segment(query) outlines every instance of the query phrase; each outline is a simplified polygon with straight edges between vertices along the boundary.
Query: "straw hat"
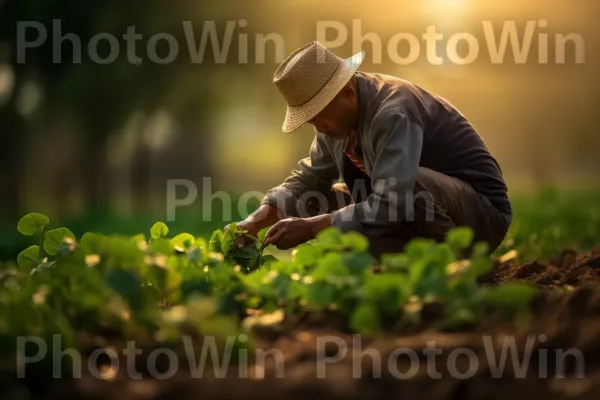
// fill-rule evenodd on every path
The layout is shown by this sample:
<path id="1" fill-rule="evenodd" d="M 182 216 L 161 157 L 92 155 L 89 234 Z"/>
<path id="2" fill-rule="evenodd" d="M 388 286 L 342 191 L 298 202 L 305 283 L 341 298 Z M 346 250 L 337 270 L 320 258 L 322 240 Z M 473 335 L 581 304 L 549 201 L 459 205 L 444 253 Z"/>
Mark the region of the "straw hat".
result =
<path id="1" fill-rule="evenodd" d="M 347 59 L 343 59 L 337 56 L 317 41 L 313 41 L 296 50 L 283 61 L 274 73 L 273 82 L 279 90 L 287 104 L 286 116 L 282 128 L 283 132 L 290 133 L 315 117 L 340 91 L 347 83 L 364 60 L 364 52 L 362 51 Z"/>

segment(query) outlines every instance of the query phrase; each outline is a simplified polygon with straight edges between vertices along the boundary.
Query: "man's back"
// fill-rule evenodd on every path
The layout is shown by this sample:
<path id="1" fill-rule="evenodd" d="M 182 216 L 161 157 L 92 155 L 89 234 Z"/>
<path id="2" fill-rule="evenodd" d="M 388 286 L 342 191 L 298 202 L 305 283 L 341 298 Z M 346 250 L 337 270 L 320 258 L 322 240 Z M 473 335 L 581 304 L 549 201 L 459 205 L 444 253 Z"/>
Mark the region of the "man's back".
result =
<path id="1" fill-rule="evenodd" d="M 478 192 L 486 196 L 495 207 L 505 213 L 511 213 L 511 207 L 507 195 L 507 189 L 499 166 L 475 128 L 461 112 L 446 100 L 410 82 L 390 75 L 361 72 L 357 72 L 359 94 L 363 108 L 360 118 L 368 121 L 387 109 L 401 109 L 411 121 L 423 129 L 423 141 L 419 165 L 462 180 L 468 183 Z"/>

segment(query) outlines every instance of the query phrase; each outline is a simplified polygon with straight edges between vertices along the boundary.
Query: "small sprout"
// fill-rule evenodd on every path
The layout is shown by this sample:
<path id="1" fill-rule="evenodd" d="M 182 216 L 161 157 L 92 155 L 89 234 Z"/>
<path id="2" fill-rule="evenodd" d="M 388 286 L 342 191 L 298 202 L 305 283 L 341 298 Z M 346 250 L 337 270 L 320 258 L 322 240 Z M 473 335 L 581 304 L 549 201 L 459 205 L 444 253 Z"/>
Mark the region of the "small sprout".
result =
<path id="1" fill-rule="evenodd" d="M 205 267 L 204 265 L 203 271 L 204 273 L 208 273 L 209 272 L 209 268 L 207 264 Z"/>
<path id="2" fill-rule="evenodd" d="M 152 239 L 157 239 L 166 237 L 169 231 L 169 229 L 165 223 L 161 222 L 156 222 L 151 228 L 151 235 Z"/>
<path id="3" fill-rule="evenodd" d="M 86 255 L 85 260 L 86 265 L 89 267 L 93 267 L 99 264 L 101 257 L 100 259 L 100 255 L 96 254 L 89 254 L 91 255 Z"/>

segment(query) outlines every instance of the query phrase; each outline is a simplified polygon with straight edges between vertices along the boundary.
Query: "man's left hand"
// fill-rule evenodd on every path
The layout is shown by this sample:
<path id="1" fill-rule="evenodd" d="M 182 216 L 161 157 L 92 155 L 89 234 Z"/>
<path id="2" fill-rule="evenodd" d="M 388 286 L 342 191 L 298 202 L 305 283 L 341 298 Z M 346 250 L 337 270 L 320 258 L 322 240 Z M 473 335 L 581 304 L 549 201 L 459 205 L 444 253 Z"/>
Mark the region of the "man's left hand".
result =
<path id="1" fill-rule="evenodd" d="M 286 250 L 292 248 L 308 241 L 316 237 L 317 233 L 326 228 L 331 227 L 331 218 L 329 214 L 308 218 L 289 218 L 280 220 L 271 227 L 267 233 L 265 239 L 265 245 L 271 244 L 276 246 L 279 250 Z"/>

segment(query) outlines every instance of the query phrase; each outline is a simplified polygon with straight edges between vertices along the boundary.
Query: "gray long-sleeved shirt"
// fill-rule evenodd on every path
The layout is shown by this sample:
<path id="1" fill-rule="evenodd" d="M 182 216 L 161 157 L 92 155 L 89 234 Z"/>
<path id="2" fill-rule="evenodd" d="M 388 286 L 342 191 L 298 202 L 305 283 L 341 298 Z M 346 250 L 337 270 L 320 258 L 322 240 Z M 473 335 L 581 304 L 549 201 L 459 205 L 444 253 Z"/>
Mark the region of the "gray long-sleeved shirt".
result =
<path id="1" fill-rule="evenodd" d="M 511 209 L 500 167 L 471 123 L 448 101 L 408 81 L 388 75 L 357 72 L 359 111 L 357 133 L 358 145 L 362 151 L 363 161 L 371 182 L 373 192 L 365 201 L 347 206 L 332 213 L 332 226 L 344 231 L 357 231 L 366 234 L 370 229 L 390 223 L 390 212 L 403 216 L 406 194 L 413 191 L 419 165 L 468 182 L 477 192 L 486 196 L 501 213 L 510 214 Z M 344 163 L 344 142 L 330 138 L 323 134 L 317 133 L 311 147 L 309 156 L 298 163 L 298 168 L 280 185 L 268 191 L 262 202 L 277 206 L 286 216 L 299 216 L 299 202 L 310 192 L 325 193 L 330 191 L 331 185 L 340 179 Z"/>

